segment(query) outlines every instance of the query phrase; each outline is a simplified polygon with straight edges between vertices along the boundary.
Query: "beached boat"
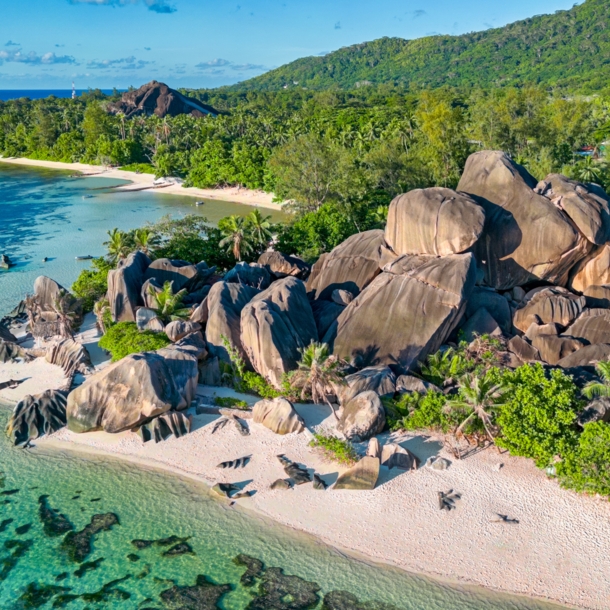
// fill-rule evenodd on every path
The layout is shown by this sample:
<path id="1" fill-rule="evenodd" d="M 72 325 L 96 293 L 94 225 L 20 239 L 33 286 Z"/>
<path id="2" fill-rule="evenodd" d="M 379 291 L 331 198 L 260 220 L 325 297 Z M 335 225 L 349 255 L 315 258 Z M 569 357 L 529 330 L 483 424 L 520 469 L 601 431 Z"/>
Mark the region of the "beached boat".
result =
<path id="1" fill-rule="evenodd" d="M 203 201 L 196 201 L 195 205 L 198 206 L 204 205 L 205 202 Z"/>

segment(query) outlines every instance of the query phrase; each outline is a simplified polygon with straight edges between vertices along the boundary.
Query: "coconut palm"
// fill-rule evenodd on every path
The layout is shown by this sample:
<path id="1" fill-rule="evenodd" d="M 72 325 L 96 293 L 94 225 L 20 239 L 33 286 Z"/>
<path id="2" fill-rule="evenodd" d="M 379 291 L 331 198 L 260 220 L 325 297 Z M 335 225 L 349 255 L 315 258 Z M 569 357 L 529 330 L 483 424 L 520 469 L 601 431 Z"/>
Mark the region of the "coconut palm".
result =
<path id="1" fill-rule="evenodd" d="M 127 234 L 117 228 L 115 228 L 111 231 L 106 232 L 108 233 L 110 239 L 102 244 L 107 247 L 107 255 L 109 260 L 114 264 L 116 264 L 127 256 L 129 250 L 127 240 Z"/>
<path id="2" fill-rule="evenodd" d="M 595 182 L 599 180 L 601 176 L 602 172 L 600 166 L 595 163 L 592 157 L 586 157 L 579 165 L 577 172 L 578 177 L 581 181 L 586 182 Z"/>
<path id="3" fill-rule="evenodd" d="M 425 363 L 421 365 L 421 373 L 424 378 L 438 386 L 449 385 L 453 384 L 458 378 L 466 372 L 467 363 L 464 357 L 452 348 L 432 354 L 428 357 Z"/>
<path id="4" fill-rule="evenodd" d="M 105 297 L 95 302 L 93 309 L 93 312 L 96 317 L 96 325 L 98 329 L 101 334 L 106 334 L 106 328 L 104 319 L 106 315 L 110 312 L 110 304 L 108 299 Z"/>
<path id="5" fill-rule="evenodd" d="M 587 398 L 592 399 L 596 397 L 610 397 L 610 361 L 601 361 L 596 364 L 596 369 L 600 379 L 596 381 L 593 380 L 588 382 L 583 389 L 583 393 Z"/>
<path id="6" fill-rule="evenodd" d="M 159 238 L 150 228 L 141 228 L 135 230 L 133 234 L 134 243 L 138 250 L 142 251 L 143 253 L 152 258 L 154 255 L 153 248 L 159 244 Z"/>
<path id="7" fill-rule="evenodd" d="M 460 436 L 467 425 L 477 417 L 482 423 L 489 439 L 493 443 L 498 431 L 493 421 L 494 412 L 500 405 L 500 400 L 505 390 L 493 377 L 489 372 L 481 376 L 473 374 L 463 376 L 459 385 L 459 392 L 457 396 L 448 400 L 445 407 L 449 410 L 471 411 L 456 429 L 455 435 Z"/>
<path id="8" fill-rule="evenodd" d="M 187 293 L 187 289 L 183 289 L 174 294 L 173 290 L 173 282 L 165 282 L 161 291 L 157 292 L 154 286 L 149 285 L 148 290 L 154 304 L 151 308 L 156 311 L 158 317 L 165 323 L 171 321 L 189 318 L 191 311 L 189 308 L 184 307 L 182 302 Z"/>
<path id="9" fill-rule="evenodd" d="M 272 216 L 263 216 L 260 211 L 260 210 L 256 209 L 248 215 L 246 220 L 247 226 L 251 235 L 256 243 L 261 246 L 266 246 L 269 242 L 271 240 L 272 234 L 270 230 L 271 224 L 269 221 Z"/>
<path id="10" fill-rule="evenodd" d="M 330 354 L 329 346 L 324 343 L 317 343 L 312 341 L 308 347 L 299 349 L 302 357 L 298 364 L 298 368 L 290 377 L 290 386 L 301 391 L 301 399 L 305 401 L 307 394 L 311 394 L 313 402 L 319 404 L 325 401 L 331 409 L 334 416 L 338 419 L 335 409 L 329 400 L 329 395 L 333 393 L 333 386 L 346 384 L 338 369 L 340 362 L 335 356 Z"/>
<path id="11" fill-rule="evenodd" d="M 51 307 L 53 311 L 57 316 L 57 320 L 59 327 L 59 332 L 62 337 L 73 338 L 73 328 L 75 323 L 78 318 L 78 309 L 79 301 L 63 288 L 57 294 L 53 300 Z"/>
<path id="12" fill-rule="evenodd" d="M 253 248 L 252 241 L 252 237 L 248 230 L 248 225 L 243 217 L 236 215 L 232 215 L 224 218 L 219 222 L 218 227 L 224 237 L 218 244 L 222 247 L 226 247 L 228 251 L 232 253 L 236 260 L 241 261 L 242 255 L 251 252 Z"/>

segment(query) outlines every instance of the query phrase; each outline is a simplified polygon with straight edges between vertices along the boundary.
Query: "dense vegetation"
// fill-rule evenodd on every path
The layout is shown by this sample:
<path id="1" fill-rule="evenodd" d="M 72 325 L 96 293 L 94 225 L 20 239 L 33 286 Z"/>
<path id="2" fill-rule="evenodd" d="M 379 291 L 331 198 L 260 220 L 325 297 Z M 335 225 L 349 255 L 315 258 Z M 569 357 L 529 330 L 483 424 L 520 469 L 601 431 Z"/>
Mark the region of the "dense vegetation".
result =
<path id="1" fill-rule="evenodd" d="M 139 331 L 136 324 L 131 322 L 119 322 L 110 326 L 99 342 L 100 347 L 109 352 L 112 356 L 112 363 L 120 360 L 130 354 L 156 350 L 168 346 L 170 342 L 166 334 L 162 332 Z"/>
<path id="2" fill-rule="evenodd" d="M 583 92 L 595 92 L 607 87 L 610 69 L 606 59 L 610 43 L 610 6 L 606 0 L 587 0 L 569 10 L 530 18 L 499 28 L 456 36 L 439 35 L 413 40 L 385 38 L 344 48 L 324 56 L 303 58 L 232 87 L 239 90 L 277 91 L 284 87 L 322 90 L 333 89 L 351 89 L 372 84 L 393 84 L 405 87 L 435 87 L 450 85 L 455 87 L 494 86 L 510 86 L 539 83 L 548 88 L 558 87 Z"/>
<path id="3" fill-rule="evenodd" d="M 314 259 L 353 233 L 383 225 L 388 204 L 396 194 L 415 188 L 437 185 L 456 186 L 468 154 L 481 148 L 506 150 L 540 179 L 552 171 L 561 171 L 572 177 L 608 184 L 606 166 L 574 154 L 584 145 L 598 146 L 610 133 L 610 105 L 603 95 L 590 98 L 564 98 L 539 88 L 472 89 L 466 94 L 454 89 L 413 92 L 384 87 L 345 92 L 320 92 L 289 90 L 270 93 L 217 91 L 192 92 L 195 96 L 224 112 L 218 118 L 170 117 L 137 117 L 129 120 L 105 112 L 110 99 L 94 91 L 77 99 L 15 100 L 0 104 L 0 155 L 117 165 L 184 177 L 187 184 L 203 187 L 236 185 L 275 192 L 279 200 L 290 200 L 294 221 L 278 235 L 280 249 Z M 208 261 L 224 252 L 227 265 L 232 256 L 213 239 L 201 245 L 200 260 Z M 192 252 L 190 244 L 185 244 L 184 252 Z"/>

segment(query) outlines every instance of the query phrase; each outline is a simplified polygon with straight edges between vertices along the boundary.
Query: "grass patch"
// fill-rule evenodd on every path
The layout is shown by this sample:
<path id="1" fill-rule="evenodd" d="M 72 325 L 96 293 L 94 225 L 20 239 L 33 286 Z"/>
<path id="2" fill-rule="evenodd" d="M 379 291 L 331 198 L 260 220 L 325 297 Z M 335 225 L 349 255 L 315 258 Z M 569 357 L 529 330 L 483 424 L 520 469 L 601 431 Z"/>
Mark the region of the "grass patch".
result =
<path id="1" fill-rule="evenodd" d="M 354 448 L 350 442 L 333 436 L 315 433 L 314 438 L 310 443 L 310 446 L 321 449 L 325 456 L 331 460 L 344 465 L 352 465 L 358 460 L 358 456 Z"/>
<path id="2" fill-rule="evenodd" d="M 103 337 L 99 340 L 99 346 L 111 354 L 113 363 L 131 354 L 155 350 L 165 347 L 171 343 L 166 334 L 161 332 L 157 333 L 150 331 L 139 331 L 136 324 L 132 322 L 120 322 L 111 326 Z"/>
<path id="3" fill-rule="evenodd" d="M 248 410 L 249 406 L 247 402 L 243 400 L 238 399 L 234 397 L 214 397 L 214 404 L 219 407 L 226 408 L 234 408 L 244 410 Z"/>

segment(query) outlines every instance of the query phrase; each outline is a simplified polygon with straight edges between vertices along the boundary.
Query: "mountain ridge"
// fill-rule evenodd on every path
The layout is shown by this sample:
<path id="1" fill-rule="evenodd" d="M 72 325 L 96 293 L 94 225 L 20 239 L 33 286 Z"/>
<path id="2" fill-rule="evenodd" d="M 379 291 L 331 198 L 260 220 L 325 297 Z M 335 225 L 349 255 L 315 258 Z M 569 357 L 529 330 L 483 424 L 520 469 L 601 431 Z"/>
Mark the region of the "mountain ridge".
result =
<path id="1" fill-rule="evenodd" d="M 325 55 L 302 58 L 248 80 L 225 88 L 231 90 L 249 90 L 268 91 L 297 87 L 315 90 L 336 89 L 351 89 L 367 85 L 393 84 L 397 86 L 422 88 L 448 85 L 457 87 L 502 86 L 533 84 L 579 91 L 586 93 L 605 88 L 610 78 L 610 2 L 606 0 L 587 0 L 569 9 L 527 18 L 502 27 L 455 36 L 439 35 L 409 40 L 386 37 L 345 47 Z"/>

